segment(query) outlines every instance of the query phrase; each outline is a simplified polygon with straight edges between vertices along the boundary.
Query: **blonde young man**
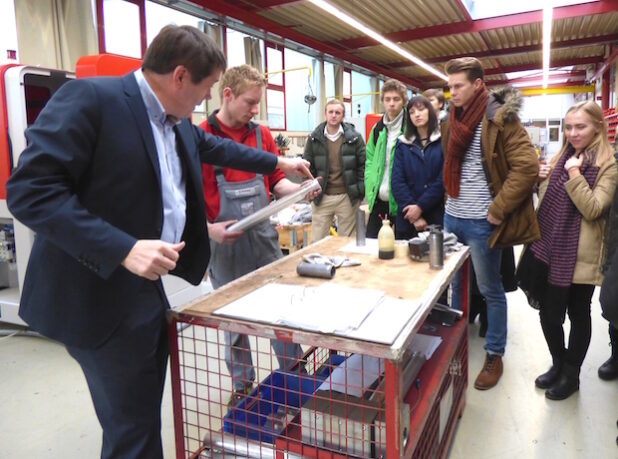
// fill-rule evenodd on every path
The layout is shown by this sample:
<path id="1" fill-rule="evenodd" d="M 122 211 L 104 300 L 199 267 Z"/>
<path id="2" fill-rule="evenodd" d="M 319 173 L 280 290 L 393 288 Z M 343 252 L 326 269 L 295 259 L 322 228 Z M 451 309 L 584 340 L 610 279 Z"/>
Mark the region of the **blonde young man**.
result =
<path id="1" fill-rule="evenodd" d="M 368 222 L 366 236 L 375 239 L 382 224 L 381 218 L 389 218 L 392 224 L 396 220 L 397 206 L 390 189 L 390 180 L 395 146 L 397 138 L 405 132 L 407 122 L 404 108 L 408 101 L 407 88 L 401 82 L 392 79 L 385 82 L 381 90 L 381 98 L 385 113 L 381 120 L 374 126 L 367 141 L 366 152 L 365 174 L 364 178 L 365 186 L 365 196 L 368 203 L 370 214 Z"/>
<path id="2" fill-rule="evenodd" d="M 304 152 L 304 157 L 310 164 L 310 169 L 315 177 L 321 176 L 323 194 L 315 199 L 312 204 L 312 240 L 317 241 L 328 235 L 333 218 L 337 215 L 338 235 L 351 236 L 355 230 L 355 215 L 359 205 L 365 194 L 364 179 L 365 157 L 365 143 L 352 124 L 344 123 L 345 107 L 341 101 L 334 99 L 327 101 L 325 111 L 326 121 L 318 125 L 309 137 Z"/>
<path id="3" fill-rule="evenodd" d="M 431 88 L 424 91 L 422 95 L 428 99 L 432 105 L 438 118 L 438 121 L 441 123 L 446 120 L 448 113 L 445 109 L 445 99 L 443 91 L 440 89 Z"/>
<path id="4" fill-rule="evenodd" d="M 230 168 L 203 164 L 202 169 L 203 188 L 212 253 L 208 273 L 213 286 L 217 288 L 241 276 L 282 257 L 276 230 L 266 221 L 247 230 L 231 232 L 226 229 L 232 223 L 268 205 L 271 192 L 278 197 L 297 191 L 301 185 L 292 183 L 279 168 L 265 175 Z M 259 113 L 259 106 L 266 83 L 264 76 L 256 69 L 247 65 L 241 65 L 227 70 L 221 78 L 219 89 L 222 105 L 200 126 L 208 133 L 259 149 L 278 157 L 278 152 L 270 131 L 265 127 L 250 120 Z M 225 360 L 233 381 L 233 392 L 230 405 L 234 404 L 250 391 L 256 376 L 252 361 L 249 341 L 246 335 L 234 333 L 225 333 L 226 345 Z M 271 340 L 281 369 L 290 367 L 302 353 L 300 345 Z"/>
<path id="5" fill-rule="evenodd" d="M 476 58 L 466 57 L 449 61 L 445 68 L 451 93 L 452 105 L 443 137 L 443 147 L 445 158 L 443 180 L 447 195 L 444 223 L 446 230 L 455 234 L 459 240 L 470 247 L 472 261 L 479 289 L 486 301 L 488 325 L 485 348 L 487 354 L 484 365 L 474 384 L 477 390 L 490 389 L 498 383 L 503 371 L 502 358 L 507 342 L 507 304 L 500 272 L 501 248 L 534 241 L 539 238 L 540 234 L 532 203 L 532 190 L 538 175 L 538 162 L 533 145 L 519 120 L 518 113 L 522 102 L 520 93 L 511 88 L 505 88 L 489 93 L 483 81 L 484 72 L 480 62 Z M 452 284 L 453 292 L 452 307 L 461 308 L 461 275 L 456 275 Z"/>

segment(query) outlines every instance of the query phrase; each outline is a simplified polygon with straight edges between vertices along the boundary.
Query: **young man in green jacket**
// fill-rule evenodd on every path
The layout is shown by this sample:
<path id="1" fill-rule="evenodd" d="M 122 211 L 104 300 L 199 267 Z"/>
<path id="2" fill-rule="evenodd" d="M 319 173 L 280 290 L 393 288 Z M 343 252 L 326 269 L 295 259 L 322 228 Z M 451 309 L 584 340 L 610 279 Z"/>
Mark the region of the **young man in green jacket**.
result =
<path id="1" fill-rule="evenodd" d="M 408 101 L 407 90 L 404 84 L 396 80 L 392 79 L 385 82 L 381 90 L 381 98 L 385 111 L 383 118 L 374 126 L 369 137 L 366 148 L 365 174 L 364 178 L 365 186 L 365 196 L 368 203 L 370 214 L 367 226 L 366 236 L 370 238 L 376 238 L 382 224 L 382 219 L 387 218 L 394 224 L 397 211 L 397 206 L 390 189 L 390 179 L 395 146 L 397 138 L 405 131 L 407 121 L 404 108 Z"/>

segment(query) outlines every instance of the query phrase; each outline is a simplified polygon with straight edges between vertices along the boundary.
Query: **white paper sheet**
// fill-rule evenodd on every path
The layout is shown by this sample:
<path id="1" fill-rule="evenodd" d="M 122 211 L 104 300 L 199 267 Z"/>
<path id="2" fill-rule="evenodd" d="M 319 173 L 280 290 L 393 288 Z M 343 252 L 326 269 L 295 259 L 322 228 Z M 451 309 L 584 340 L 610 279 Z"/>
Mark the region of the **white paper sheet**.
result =
<path id="1" fill-rule="evenodd" d="M 378 378 L 382 369 L 379 366 L 379 359 L 375 357 L 358 354 L 354 354 L 348 358 L 333 370 L 330 376 L 320 385 L 319 390 L 331 390 L 362 398 L 363 391 L 368 389 Z"/>
<path id="2" fill-rule="evenodd" d="M 422 313 L 421 302 L 399 299 L 387 296 L 373 310 L 362 324 L 357 329 L 349 331 L 346 336 L 363 340 L 387 344 L 392 344 L 408 322 L 416 316 Z"/>
<path id="3" fill-rule="evenodd" d="M 367 238 L 365 242 L 365 246 L 357 246 L 355 241 L 352 241 L 347 244 L 339 249 L 339 251 L 351 253 L 358 253 L 377 256 L 378 252 L 378 243 L 377 239 Z"/>
<path id="4" fill-rule="evenodd" d="M 417 333 L 413 338 L 410 344 L 409 348 L 411 351 L 418 352 L 425 356 L 426 360 L 429 360 L 442 341 L 442 338 L 439 336 L 434 336 Z"/>
<path id="5" fill-rule="evenodd" d="M 350 330 L 357 329 L 384 297 L 384 293 L 378 290 L 353 288 L 334 284 L 324 284 L 317 287 L 309 287 L 272 283 L 261 287 L 225 306 L 217 310 L 213 313 L 243 319 L 288 326 L 326 333 L 346 334 Z"/>

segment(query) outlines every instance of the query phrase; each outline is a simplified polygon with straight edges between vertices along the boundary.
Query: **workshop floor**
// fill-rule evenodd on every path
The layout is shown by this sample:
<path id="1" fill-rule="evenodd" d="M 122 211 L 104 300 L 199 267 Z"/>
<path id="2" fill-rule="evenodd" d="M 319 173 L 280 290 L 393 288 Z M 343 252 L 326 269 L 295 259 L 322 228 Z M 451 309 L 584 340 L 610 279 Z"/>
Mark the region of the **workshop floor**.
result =
<path id="1" fill-rule="evenodd" d="M 582 371 L 580 392 L 565 401 L 553 402 L 544 398 L 544 392 L 534 387 L 534 378 L 549 367 L 549 358 L 536 313 L 527 304 L 521 291 L 509 294 L 509 334 L 504 375 L 498 386 L 483 393 L 472 388 L 472 384 L 483 362 L 483 340 L 478 337 L 478 323 L 470 326 L 470 381 L 464 413 L 458 425 L 449 459 L 530 458 L 617 458 L 618 382 L 603 382 L 597 376 L 597 368 L 609 355 L 607 324 L 601 317 L 596 294 L 593 305 L 593 331 L 592 342 Z M 76 459 L 99 457 L 102 433 L 94 413 L 84 378 L 79 368 L 62 346 L 42 338 L 13 336 L 0 339 L 0 459 L 10 459 L 22 457 Z M 170 385 L 168 380 L 162 408 L 162 437 L 166 459 L 175 457 Z"/>

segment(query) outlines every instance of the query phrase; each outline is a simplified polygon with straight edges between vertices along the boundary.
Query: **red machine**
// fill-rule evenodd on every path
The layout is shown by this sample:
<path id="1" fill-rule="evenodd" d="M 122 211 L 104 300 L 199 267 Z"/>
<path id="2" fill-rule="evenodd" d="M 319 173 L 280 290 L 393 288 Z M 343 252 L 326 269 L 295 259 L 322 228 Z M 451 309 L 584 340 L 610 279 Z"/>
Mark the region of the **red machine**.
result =
<path id="1" fill-rule="evenodd" d="M 13 64 L 0 66 L 0 321 L 22 325 L 26 325 L 18 316 L 19 301 L 29 255 L 34 239 L 34 233 L 12 217 L 7 207 L 6 198 L 6 183 L 12 170 L 17 164 L 20 155 L 26 146 L 25 129 L 35 121 L 41 111 L 52 96 L 66 81 L 79 77 L 123 75 L 140 67 L 141 60 L 108 54 L 81 57 L 77 62 L 75 74 L 65 71 Z M 198 296 L 207 293 L 210 289 L 206 282 L 196 288 L 176 277 L 166 276 L 163 280 L 170 303 L 173 307 L 181 305 Z"/>
<path id="2" fill-rule="evenodd" d="M 22 286 L 30 251 L 34 238 L 34 233 L 12 217 L 8 210 L 6 202 L 6 183 L 12 170 L 17 164 L 19 156 L 26 146 L 25 129 L 32 124 L 53 94 L 66 82 L 75 77 L 73 73 L 64 71 L 12 64 L 0 67 L 0 321 L 25 325 L 17 315 Z"/>

